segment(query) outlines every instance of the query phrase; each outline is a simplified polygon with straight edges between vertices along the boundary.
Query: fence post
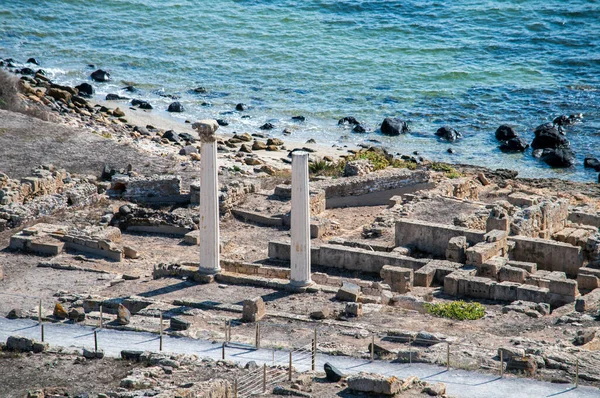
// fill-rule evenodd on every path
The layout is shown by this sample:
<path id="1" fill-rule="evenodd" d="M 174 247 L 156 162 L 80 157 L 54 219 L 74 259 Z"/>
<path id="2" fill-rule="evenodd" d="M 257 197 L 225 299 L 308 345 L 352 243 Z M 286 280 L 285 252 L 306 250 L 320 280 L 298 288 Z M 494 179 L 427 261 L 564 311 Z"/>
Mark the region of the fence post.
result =
<path id="1" fill-rule="evenodd" d="M 255 345 L 256 349 L 259 349 L 260 347 L 260 323 L 257 322 L 255 325 Z"/>
<path id="2" fill-rule="evenodd" d="M 101 305 L 99 307 L 100 315 L 99 326 L 101 330 L 103 327 L 103 306 Z"/>
<path id="3" fill-rule="evenodd" d="M 231 328 L 232 320 L 229 320 L 228 327 L 227 338 L 227 342 L 230 342 L 231 340 Z"/>
<path id="4" fill-rule="evenodd" d="M 263 393 L 266 393 L 266 364 L 264 364 L 263 367 Z"/>
<path id="5" fill-rule="evenodd" d="M 163 315 L 161 310 L 160 314 L 160 318 L 159 337 L 159 351 L 162 351 L 163 347 Z"/>
<path id="6" fill-rule="evenodd" d="M 235 379 L 234 390 L 234 398 L 238 398 L 238 381 L 239 380 Z"/>
<path id="7" fill-rule="evenodd" d="M 44 323 L 40 324 L 41 328 L 41 342 L 44 342 L 44 324 L 42 324 Z"/>
<path id="8" fill-rule="evenodd" d="M 578 387 L 579 373 L 579 361 L 577 358 L 576 363 L 576 368 L 575 383 L 575 387 Z"/>
<path id="9" fill-rule="evenodd" d="M 450 369 L 450 344 L 448 341 L 447 346 L 447 371 L 451 370 Z"/>
<path id="10" fill-rule="evenodd" d="M 223 342 L 222 347 L 222 360 L 225 360 L 225 350 L 226 344 L 227 343 Z"/>
<path id="11" fill-rule="evenodd" d="M 412 337 L 409 337 L 409 365 L 412 365 Z"/>
<path id="12" fill-rule="evenodd" d="M 292 351 L 290 351 L 289 354 L 289 360 L 288 377 L 289 381 L 292 381 Z"/>
<path id="13" fill-rule="evenodd" d="M 38 319 L 40 326 L 42 323 L 42 301 L 40 298 L 39 303 L 38 315 Z"/>
<path id="14" fill-rule="evenodd" d="M 272 366 L 275 366 L 275 348 L 273 348 L 272 351 Z"/>
<path id="15" fill-rule="evenodd" d="M 504 369 L 503 362 L 503 350 L 500 350 L 500 377 L 503 378 Z"/>
<path id="16" fill-rule="evenodd" d="M 315 371 L 316 358 L 317 342 L 317 330 L 315 327 L 314 331 L 314 335 L 312 349 L 312 371 Z"/>
<path id="17" fill-rule="evenodd" d="M 95 352 L 98 352 L 98 344 L 97 335 L 97 331 L 94 331 L 94 340 Z"/>
<path id="18" fill-rule="evenodd" d="M 374 348 L 375 338 L 375 334 L 373 334 L 372 337 L 371 347 L 370 354 L 370 360 L 373 361 L 374 359 Z"/>

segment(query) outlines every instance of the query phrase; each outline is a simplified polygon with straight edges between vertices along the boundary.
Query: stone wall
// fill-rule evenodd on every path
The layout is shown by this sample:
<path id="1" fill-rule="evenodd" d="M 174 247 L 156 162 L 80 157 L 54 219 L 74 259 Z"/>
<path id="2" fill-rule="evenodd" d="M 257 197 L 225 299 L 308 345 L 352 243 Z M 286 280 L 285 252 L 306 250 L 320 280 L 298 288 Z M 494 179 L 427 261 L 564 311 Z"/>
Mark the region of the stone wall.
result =
<path id="1" fill-rule="evenodd" d="M 579 269 L 583 266 L 582 248 L 565 243 L 536 238 L 531 238 L 519 236 L 512 236 L 508 239 L 516 244 L 510 253 L 511 260 L 526 262 L 537 263 L 537 267 L 541 270 L 565 272 L 569 277 L 576 278 Z"/>
<path id="2" fill-rule="evenodd" d="M 219 211 L 221 215 L 229 214 L 238 204 L 243 202 L 247 194 L 256 192 L 258 188 L 256 184 L 245 180 L 241 180 L 239 181 L 234 181 L 220 187 L 218 198 L 219 202 Z M 200 193 L 201 185 L 200 181 L 194 181 L 190 186 L 190 204 L 197 207 L 200 203 Z"/>
<path id="3" fill-rule="evenodd" d="M 138 176 L 140 177 L 132 177 L 124 175 L 114 175 L 111 181 L 111 188 L 106 192 L 113 197 L 119 197 L 133 202 L 153 204 L 176 203 L 184 203 L 189 202 L 189 195 L 182 193 L 181 186 L 181 179 L 179 176 L 167 175 L 155 175 L 148 177 Z"/>
<path id="4" fill-rule="evenodd" d="M 525 236 L 529 237 L 549 239 L 552 234 L 565 228 L 568 217 L 568 208 L 569 202 L 565 199 L 555 199 L 551 200 L 546 200 L 534 205 L 518 210 L 513 217 L 511 225 L 511 234 Z"/>
<path id="5" fill-rule="evenodd" d="M 453 238 L 461 236 L 465 236 L 471 245 L 480 242 L 484 240 L 485 231 L 475 230 L 443 224 L 432 223 L 419 220 L 401 219 L 396 222 L 395 233 L 395 240 L 396 246 L 402 246 L 410 248 L 439 257 L 445 257 L 446 251 L 449 241 Z"/>

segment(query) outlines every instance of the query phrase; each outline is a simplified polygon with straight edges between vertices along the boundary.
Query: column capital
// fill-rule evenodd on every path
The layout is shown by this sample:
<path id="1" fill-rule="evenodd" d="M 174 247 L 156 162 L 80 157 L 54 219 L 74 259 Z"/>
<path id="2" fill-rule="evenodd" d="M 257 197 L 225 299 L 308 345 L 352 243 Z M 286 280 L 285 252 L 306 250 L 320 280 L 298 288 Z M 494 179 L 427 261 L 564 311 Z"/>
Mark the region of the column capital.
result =
<path id="1" fill-rule="evenodd" d="M 216 138 L 215 133 L 219 126 L 216 120 L 212 119 L 205 119 L 196 122 L 192 124 L 192 128 L 197 130 L 200 137 L 200 142 L 215 142 Z"/>

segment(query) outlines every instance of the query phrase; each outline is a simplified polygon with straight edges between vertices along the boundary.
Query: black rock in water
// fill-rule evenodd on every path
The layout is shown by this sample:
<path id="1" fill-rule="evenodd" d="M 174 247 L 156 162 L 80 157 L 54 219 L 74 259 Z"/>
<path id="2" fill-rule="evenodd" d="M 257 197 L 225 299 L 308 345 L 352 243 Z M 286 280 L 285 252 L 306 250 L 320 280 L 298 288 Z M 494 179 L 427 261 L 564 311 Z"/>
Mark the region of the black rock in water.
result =
<path id="1" fill-rule="evenodd" d="M 326 378 L 328 381 L 335 382 L 339 382 L 342 378 L 344 376 L 342 372 L 334 366 L 328 362 L 327 361 L 324 365 L 324 370 L 326 374 Z"/>
<path id="2" fill-rule="evenodd" d="M 230 123 L 223 119 L 218 119 L 216 120 L 219 126 L 228 126 L 229 124 Z"/>
<path id="3" fill-rule="evenodd" d="M 462 137 L 462 134 L 456 130 L 452 128 L 447 126 L 443 126 L 436 131 L 435 135 L 447 141 L 452 142 Z"/>
<path id="4" fill-rule="evenodd" d="M 366 131 L 366 129 L 360 124 L 356 125 L 355 125 L 352 130 L 355 133 L 365 133 Z"/>
<path id="5" fill-rule="evenodd" d="M 293 121 L 304 122 L 306 120 L 305 116 L 304 116 L 298 115 L 300 116 L 294 116 L 291 118 Z"/>
<path id="6" fill-rule="evenodd" d="M 529 146 L 529 145 L 524 139 L 517 137 L 508 140 L 502 143 L 499 148 L 503 152 L 509 153 L 514 152 L 522 152 L 526 150 Z"/>
<path id="7" fill-rule="evenodd" d="M 399 118 L 392 118 L 388 117 L 383 120 L 380 129 L 382 134 L 387 135 L 393 136 L 402 134 L 410 131 L 406 122 Z"/>
<path id="8" fill-rule="evenodd" d="M 558 129 L 551 124 L 547 123 L 539 126 L 534 130 L 535 137 L 530 146 L 534 149 L 541 149 L 550 148 L 554 149 L 562 147 L 568 147 L 570 144 L 568 140 L 560 133 Z"/>
<path id="9" fill-rule="evenodd" d="M 37 65 L 39 65 L 38 61 L 34 58 L 30 58 L 25 62 Z"/>
<path id="10" fill-rule="evenodd" d="M 121 96 L 114 94 L 110 93 L 106 95 L 105 99 L 108 100 L 129 100 L 129 98 Z"/>
<path id="11" fill-rule="evenodd" d="M 176 101 L 170 104 L 167 110 L 169 112 L 184 112 L 185 110 L 182 104 L 181 103 Z"/>
<path id="12" fill-rule="evenodd" d="M 83 83 L 75 87 L 78 91 L 80 96 L 91 97 L 94 93 L 94 91 L 93 86 L 88 83 Z"/>
<path id="13" fill-rule="evenodd" d="M 596 171 L 600 171 L 600 162 L 598 159 L 594 158 L 589 158 L 589 157 L 584 159 L 584 167 L 587 168 L 592 168 Z"/>
<path id="14" fill-rule="evenodd" d="M 541 159 L 550 166 L 554 168 L 565 168 L 573 166 L 575 162 L 575 157 L 573 151 L 569 148 L 559 148 L 555 149 L 544 149 L 542 154 Z"/>
<path id="15" fill-rule="evenodd" d="M 110 73 L 100 69 L 99 69 L 95 71 L 89 76 L 95 81 L 100 82 L 106 82 L 110 80 Z"/>
<path id="16" fill-rule="evenodd" d="M 139 108 L 144 109 L 153 109 L 153 108 L 149 102 L 141 100 L 135 99 L 134 98 L 131 102 L 132 105 L 135 106 L 139 106 Z"/>
<path id="17" fill-rule="evenodd" d="M 497 129 L 495 133 L 495 136 L 497 140 L 504 141 L 512 139 L 517 137 L 517 135 L 512 127 L 507 125 L 502 125 L 497 128 Z"/>
<path id="18" fill-rule="evenodd" d="M 270 130 L 274 128 L 275 126 L 271 123 L 268 122 L 259 127 L 262 130 Z"/>
<path id="19" fill-rule="evenodd" d="M 242 103 L 238 103 L 235 108 L 238 111 L 244 111 L 248 109 L 247 105 Z"/>
<path id="20" fill-rule="evenodd" d="M 338 125 L 348 124 L 352 125 L 356 125 L 360 124 L 358 120 L 354 117 L 352 116 L 348 116 L 340 119 L 339 118 Z"/>

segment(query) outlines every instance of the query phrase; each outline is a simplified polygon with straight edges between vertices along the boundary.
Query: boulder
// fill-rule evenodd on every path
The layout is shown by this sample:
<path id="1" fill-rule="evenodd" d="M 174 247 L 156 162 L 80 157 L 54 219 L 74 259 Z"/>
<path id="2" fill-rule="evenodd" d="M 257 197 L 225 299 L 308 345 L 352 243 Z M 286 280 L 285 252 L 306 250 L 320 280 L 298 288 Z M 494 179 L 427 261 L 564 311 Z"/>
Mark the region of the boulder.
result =
<path id="1" fill-rule="evenodd" d="M 330 314 L 330 312 L 331 312 L 329 307 L 326 306 L 321 309 L 310 313 L 310 317 L 313 319 L 320 320 L 327 318 Z"/>
<path id="2" fill-rule="evenodd" d="M 139 257 L 139 253 L 137 250 L 130 246 L 126 245 L 127 246 L 123 246 L 123 253 L 126 259 L 127 258 L 132 259 L 136 259 Z"/>
<path id="3" fill-rule="evenodd" d="M 537 370 L 537 363 L 535 359 L 531 356 L 526 356 L 522 357 L 513 357 L 508 361 L 506 369 L 508 371 L 516 371 L 520 373 L 524 373 L 530 376 L 534 374 Z"/>
<path id="4" fill-rule="evenodd" d="M 143 100 L 136 99 L 131 99 L 133 100 L 131 102 L 132 106 L 137 106 L 141 109 L 145 109 L 149 110 L 153 109 L 152 105 L 148 102 Z"/>
<path id="5" fill-rule="evenodd" d="M 192 145 L 188 145 L 180 149 L 179 154 L 182 155 L 187 156 L 192 154 L 193 153 L 197 153 L 198 151 L 197 147 L 196 147 Z"/>
<path id="6" fill-rule="evenodd" d="M 90 77 L 95 81 L 100 82 L 106 82 L 110 80 L 110 73 L 106 71 L 99 69 L 91 73 Z"/>
<path id="7" fill-rule="evenodd" d="M 517 137 L 508 140 L 500 145 L 499 148 L 502 152 L 508 153 L 515 152 L 522 152 L 526 150 L 529 146 L 529 145 L 524 139 Z"/>
<path id="8" fill-rule="evenodd" d="M 354 302 L 350 302 L 346 304 L 345 311 L 346 315 L 352 317 L 357 317 L 362 316 L 363 312 L 363 310 L 362 303 Z"/>
<path id="9" fill-rule="evenodd" d="M 300 115 L 296 116 L 292 116 L 291 119 L 291 120 L 299 122 L 303 122 L 307 119 L 305 118 L 307 117 Z"/>
<path id="10" fill-rule="evenodd" d="M 569 147 L 569 142 L 564 136 L 560 134 L 559 130 L 551 124 L 544 124 L 537 127 L 534 132 L 535 136 L 534 140 L 532 141 L 531 146 L 534 149 L 541 149 L 550 148 L 554 149 L 562 147 Z"/>
<path id="11" fill-rule="evenodd" d="M 410 131 L 408 126 L 406 122 L 399 118 L 394 118 L 388 117 L 383 120 L 380 129 L 382 134 L 394 136 L 395 135 L 399 135 L 403 133 L 407 133 Z"/>
<path id="12" fill-rule="evenodd" d="M 102 350 L 95 351 L 87 349 L 88 348 L 83 348 L 82 352 L 82 356 L 86 358 L 87 359 L 102 359 L 104 356 L 104 351 Z"/>
<path id="13" fill-rule="evenodd" d="M 502 141 L 506 141 L 517 137 L 516 133 L 512 127 L 508 125 L 502 125 L 497 128 L 495 135 L 496 139 Z"/>
<path id="14" fill-rule="evenodd" d="M 341 300 L 339 301 L 357 302 L 359 297 L 361 294 L 361 290 L 359 286 L 348 282 L 344 282 L 342 288 L 341 286 L 336 295 L 336 299 Z"/>
<path id="15" fill-rule="evenodd" d="M 54 317 L 58 318 L 59 319 L 65 319 L 68 317 L 68 313 L 61 303 L 56 303 L 54 308 L 53 313 Z"/>
<path id="16" fill-rule="evenodd" d="M 17 308 L 9 311 L 6 317 L 8 319 L 17 319 L 23 317 L 22 310 Z"/>
<path id="17" fill-rule="evenodd" d="M 346 177 L 367 175 L 374 171 L 374 167 L 372 163 L 367 159 L 358 159 L 360 160 L 355 160 L 347 162 L 344 167 L 344 176 Z"/>
<path id="18" fill-rule="evenodd" d="M 373 394 L 378 394 L 390 396 L 394 396 L 400 392 L 402 384 L 401 380 L 394 376 L 387 377 L 379 374 L 365 373 L 361 372 L 361 373 L 347 377 L 348 388 L 351 390 Z"/>
<path id="19" fill-rule="evenodd" d="M 344 117 L 338 120 L 338 125 L 350 124 L 351 125 L 358 125 L 360 124 L 358 120 L 355 117 L 351 116 L 346 116 L 348 117 Z"/>
<path id="20" fill-rule="evenodd" d="M 584 167 L 587 168 L 591 168 L 595 170 L 596 171 L 600 171 L 600 162 L 599 160 L 595 158 L 588 157 L 584 159 Z"/>
<path id="21" fill-rule="evenodd" d="M 342 372 L 334 366 L 328 362 L 327 361 L 324 365 L 324 370 L 326 375 L 326 379 L 329 381 L 334 382 L 339 382 L 344 376 Z"/>
<path id="22" fill-rule="evenodd" d="M 452 128 L 447 126 L 443 126 L 436 131 L 435 135 L 447 141 L 452 142 L 462 137 L 462 134 L 456 130 Z"/>
<path id="23" fill-rule="evenodd" d="M 125 114 L 118 106 L 117 108 L 113 110 L 113 115 L 116 117 L 124 117 L 125 115 Z"/>
<path id="24" fill-rule="evenodd" d="M 446 391 L 446 386 L 443 382 L 438 382 L 438 383 L 431 385 L 429 385 L 423 388 L 423 393 L 425 393 L 429 395 L 430 396 L 441 396 L 445 395 Z"/>
<path id="25" fill-rule="evenodd" d="M 65 103 L 69 103 L 71 100 L 72 95 L 68 91 L 55 88 L 49 88 L 46 93 L 48 97 L 49 96 L 55 99 L 56 100 L 61 100 L 65 102 Z"/>
<path id="26" fill-rule="evenodd" d="M 84 307 L 75 307 L 70 310 L 68 315 L 69 319 L 70 319 L 76 322 L 80 322 L 84 320 L 85 318 L 85 312 L 83 308 Z"/>
<path id="27" fill-rule="evenodd" d="M 560 148 L 556 149 L 544 149 L 541 155 L 541 158 L 545 163 L 554 168 L 565 168 L 573 166 L 575 163 L 575 157 L 573 151 L 569 148 Z"/>
<path id="28" fill-rule="evenodd" d="M 557 117 L 553 120 L 553 124 L 555 125 L 562 126 L 568 126 L 574 124 L 580 120 L 582 115 L 581 114 L 577 115 L 571 114 L 573 115 L 566 116 L 568 115 L 561 115 Z"/>
<path id="29" fill-rule="evenodd" d="M 359 124 L 353 127 L 352 132 L 357 133 L 366 133 L 366 131 L 367 131 L 365 127 Z"/>
<path id="30" fill-rule="evenodd" d="M 131 315 L 130 311 L 123 305 L 119 304 L 117 311 L 117 323 L 121 325 L 126 325 L 130 323 L 130 319 Z"/>
<path id="31" fill-rule="evenodd" d="M 185 110 L 182 104 L 181 103 L 176 101 L 176 102 L 171 103 L 168 107 L 167 111 L 170 112 L 184 112 Z"/>
<path id="32" fill-rule="evenodd" d="M 260 321 L 264 317 L 266 312 L 264 302 L 261 296 L 250 299 L 246 299 L 243 303 L 243 307 L 242 320 L 246 322 L 253 322 Z"/>
<path id="33" fill-rule="evenodd" d="M 19 336 L 9 336 L 6 342 L 6 349 L 10 351 L 23 352 L 32 352 L 37 353 L 44 352 L 48 347 L 48 343 L 41 343 L 32 338 L 28 338 Z"/>
<path id="34" fill-rule="evenodd" d="M 269 138 L 267 141 L 267 147 L 270 146 L 279 146 L 284 145 L 284 143 L 281 139 L 275 138 Z"/>
<path id="35" fill-rule="evenodd" d="M 94 93 L 94 91 L 93 86 L 88 83 L 83 83 L 75 87 L 77 89 L 80 96 L 91 97 Z"/>
<path id="36" fill-rule="evenodd" d="M 172 130 L 168 130 L 163 134 L 162 138 L 169 140 L 167 141 L 175 142 L 177 143 L 181 141 L 179 135 L 175 132 Z"/>
<path id="37" fill-rule="evenodd" d="M 172 317 L 170 320 L 170 328 L 174 330 L 188 330 L 192 323 L 180 317 Z"/>
<path id="38" fill-rule="evenodd" d="M 268 122 L 258 127 L 262 130 L 270 130 L 274 128 L 276 127 L 272 124 L 273 123 Z"/>
<path id="39" fill-rule="evenodd" d="M 216 119 L 217 122 L 219 126 L 228 126 L 229 124 L 230 123 L 223 119 Z"/>
<path id="40" fill-rule="evenodd" d="M 110 101 L 125 100 L 129 100 L 129 98 L 118 95 L 116 94 L 110 93 L 106 95 L 105 100 Z"/>
<path id="41" fill-rule="evenodd" d="M 523 348 L 513 347 L 501 347 L 499 348 L 498 349 L 498 356 L 499 358 L 502 353 L 502 357 L 504 361 L 508 361 L 514 357 L 522 357 L 525 355 L 525 351 Z"/>
<path id="42" fill-rule="evenodd" d="M 238 111 L 246 111 L 248 109 L 247 105 L 242 103 L 238 103 L 235 108 Z"/>
<path id="43" fill-rule="evenodd" d="M 254 141 L 253 145 L 252 146 L 252 150 L 264 150 L 268 147 L 267 146 L 264 142 L 258 141 Z"/>
<path id="44" fill-rule="evenodd" d="M 594 330 L 579 330 L 576 337 L 574 338 L 573 343 L 574 345 L 579 346 L 583 345 L 593 340 L 596 336 L 596 331 Z"/>
<path id="45" fill-rule="evenodd" d="M 34 58 L 32 57 L 27 59 L 26 63 L 30 63 L 35 65 L 39 65 L 38 61 Z"/>

